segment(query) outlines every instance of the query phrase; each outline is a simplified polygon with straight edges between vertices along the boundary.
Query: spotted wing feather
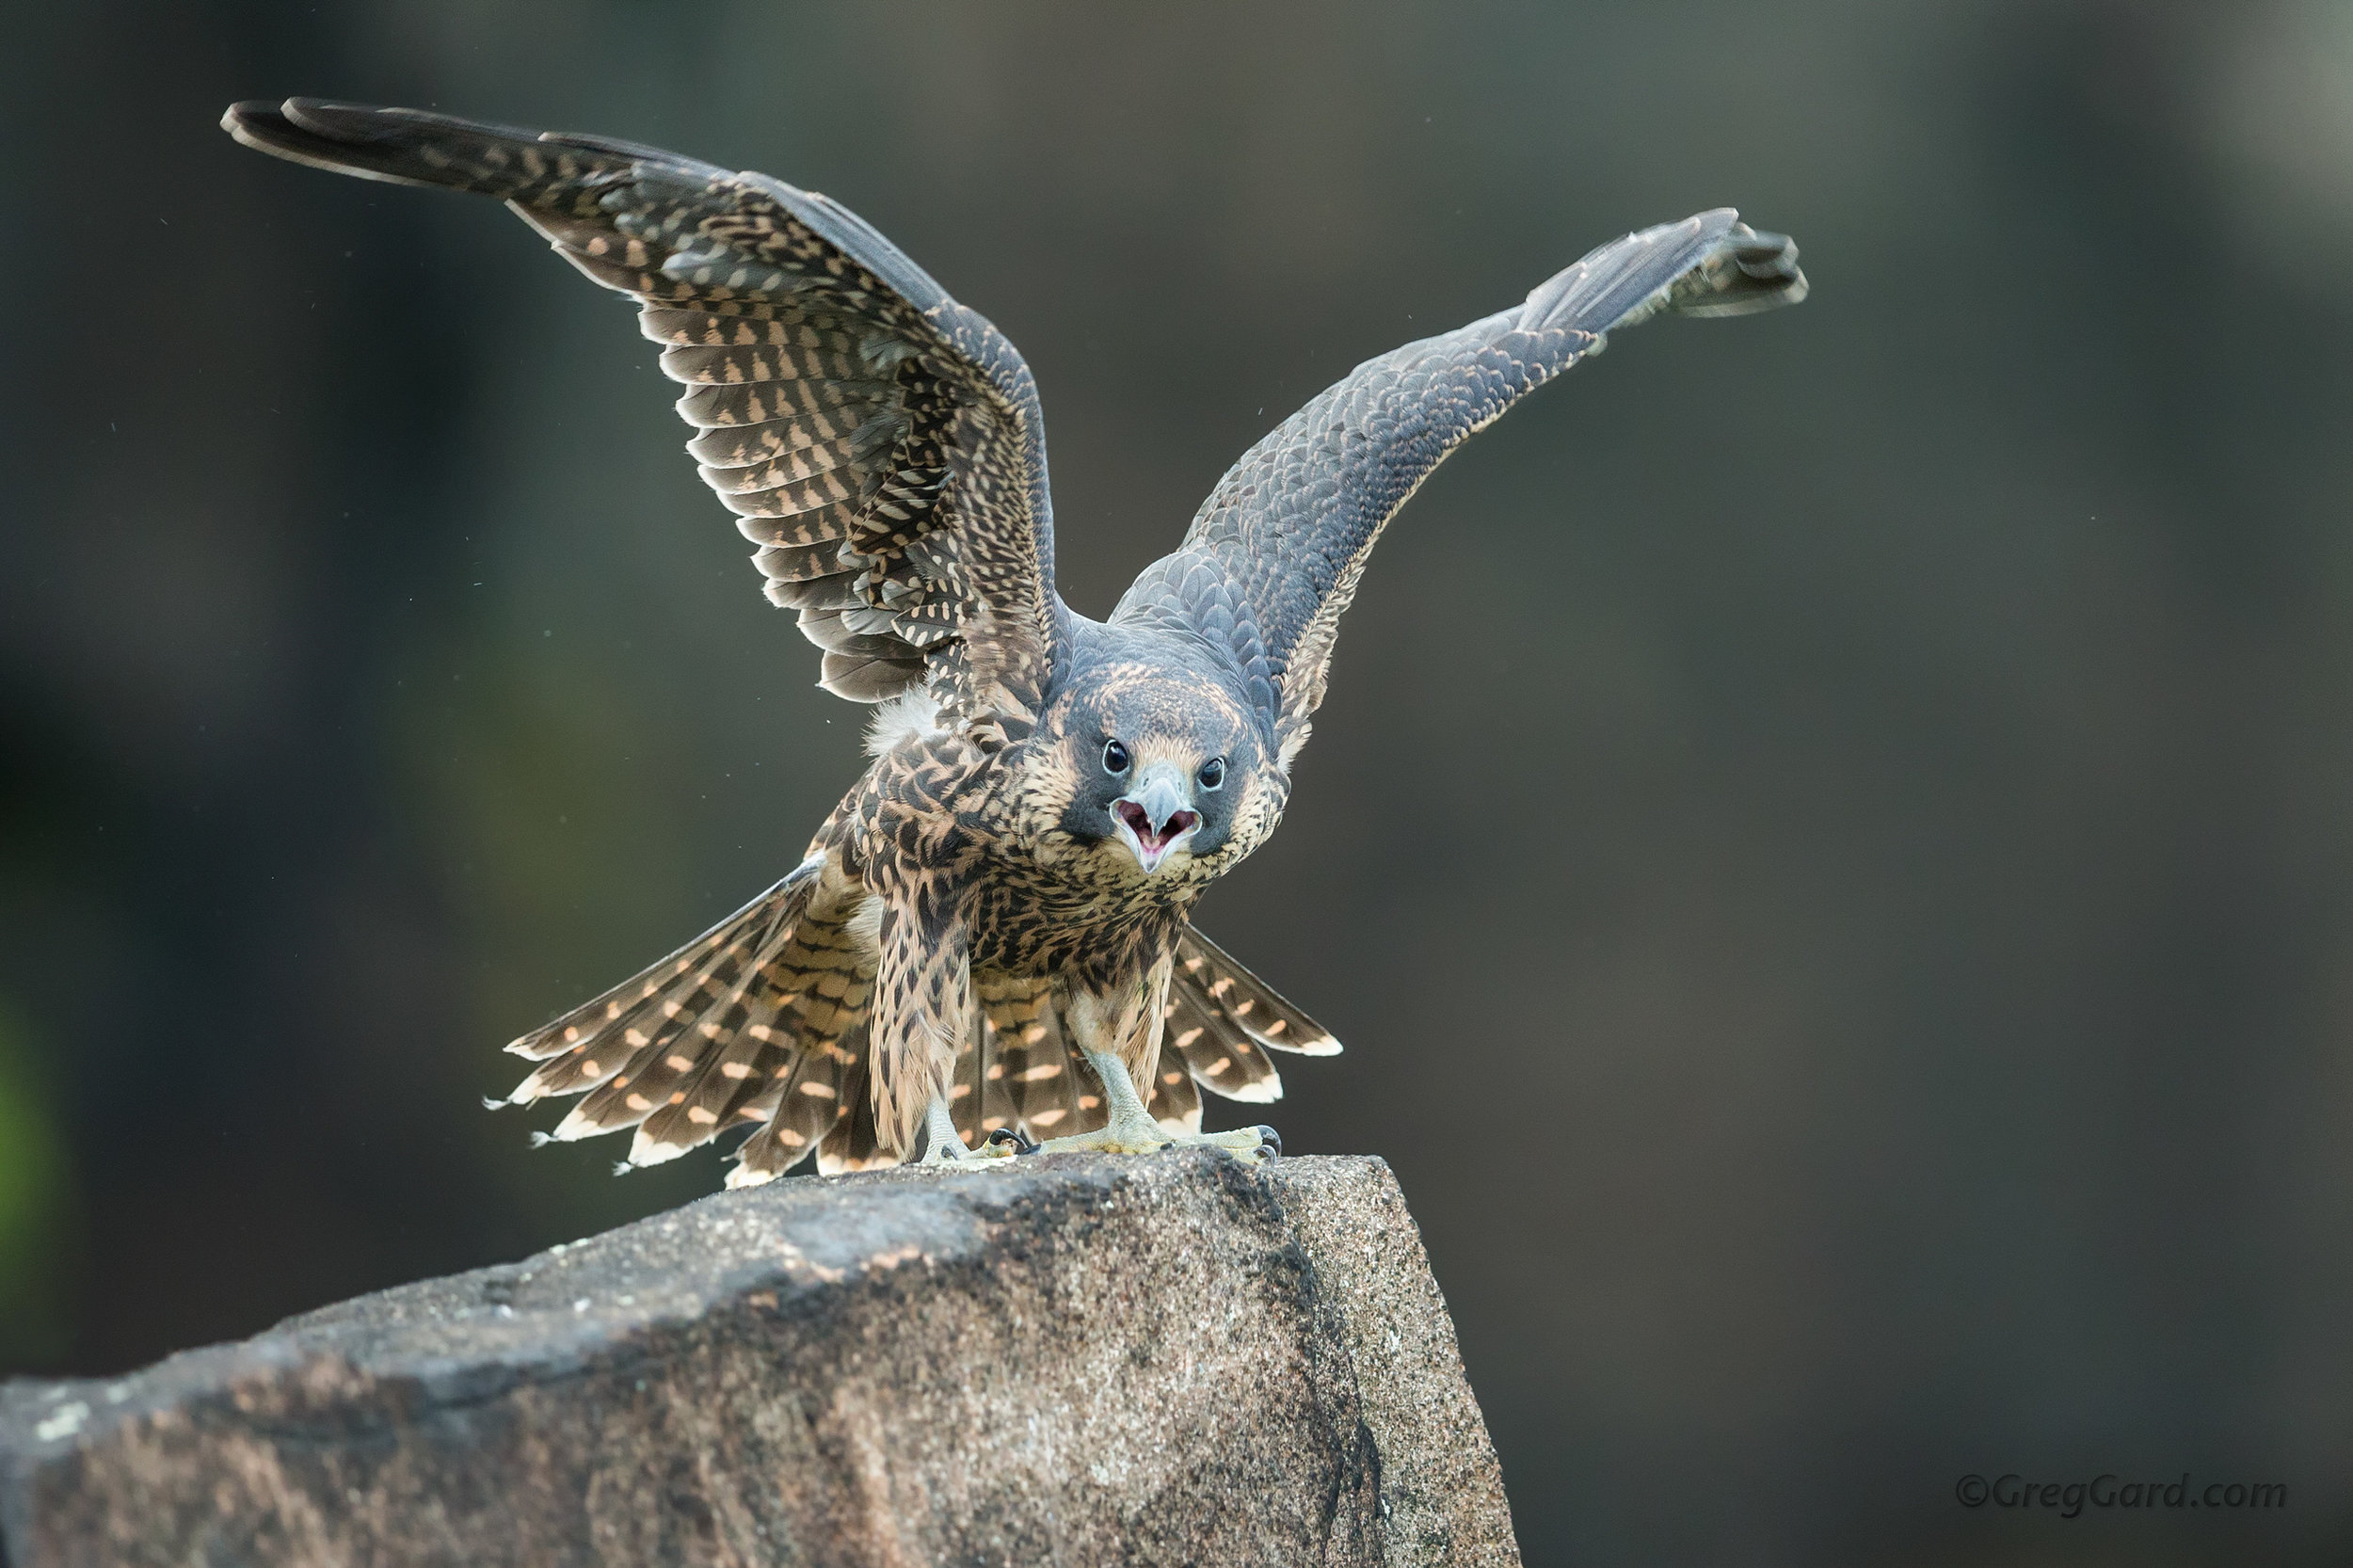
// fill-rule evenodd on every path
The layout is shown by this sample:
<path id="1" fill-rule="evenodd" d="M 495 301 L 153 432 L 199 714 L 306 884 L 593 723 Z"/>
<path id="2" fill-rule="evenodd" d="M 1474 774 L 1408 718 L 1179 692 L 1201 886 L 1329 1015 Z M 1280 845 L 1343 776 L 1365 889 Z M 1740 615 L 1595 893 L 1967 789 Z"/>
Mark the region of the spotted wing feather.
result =
<path id="1" fill-rule="evenodd" d="M 240 142 L 280 156 L 362 178 L 479 192 L 504 200 L 583 273 L 640 301 L 644 334 L 664 345 L 663 369 L 686 387 L 678 410 L 699 432 L 690 447 L 703 475 L 752 542 L 774 601 L 794 608 L 823 652 L 824 684 L 855 700 L 879 700 L 929 681 L 953 711 L 1023 726 L 1036 713 L 1058 661 L 1063 612 L 1052 587 L 1052 541 L 1041 408 L 1026 363 L 994 326 L 957 302 L 871 226 L 829 199 L 756 173 L 737 173 L 634 143 L 490 125 L 427 113 L 296 100 L 233 105 L 223 123 Z"/>

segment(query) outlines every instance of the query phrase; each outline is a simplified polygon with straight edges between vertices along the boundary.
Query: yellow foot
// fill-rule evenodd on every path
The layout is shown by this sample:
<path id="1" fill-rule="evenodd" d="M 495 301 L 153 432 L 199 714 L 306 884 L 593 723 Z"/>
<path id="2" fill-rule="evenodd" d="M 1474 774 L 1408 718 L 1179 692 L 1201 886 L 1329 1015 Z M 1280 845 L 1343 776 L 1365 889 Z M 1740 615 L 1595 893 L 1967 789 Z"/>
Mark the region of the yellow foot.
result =
<path id="1" fill-rule="evenodd" d="M 1001 1128 L 985 1138 L 977 1148 L 968 1149 L 957 1140 L 934 1144 L 914 1165 L 921 1169 L 970 1171 L 984 1169 L 1006 1169 L 1004 1162 L 1019 1153 L 1029 1152 L 1036 1147 L 1010 1129 Z"/>
<path id="2" fill-rule="evenodd" d="M 1131 1122 L 1115 1122 L 1096 1131 L 1046 1140 L 1035 1147 L 1037 1153 L 1091 1152 L 1130 1155 L 1152 1153 L 1174 1146 L 1207 1146 L 1224 1150 L 1248 1165 L 1262 1165 L 1281 1156 L 1281 1140 L 1273 1128 L 1262 1126 L 1219 1133 L 1170 1134 L 1149 1120 L 1140 1118 Z"/>
<path id="3" fill-rule="evenodd" d="M 1282 1144 L 1279 1135 L 1272 1126 L 1257 1126 L 1217 1133 L 1175 1134 L 1171 1141 L 1174 1145 L 1204 1145 L 1224 1150 L 1249 1165 L 1265 1164 L 1282 1157 Z"/>

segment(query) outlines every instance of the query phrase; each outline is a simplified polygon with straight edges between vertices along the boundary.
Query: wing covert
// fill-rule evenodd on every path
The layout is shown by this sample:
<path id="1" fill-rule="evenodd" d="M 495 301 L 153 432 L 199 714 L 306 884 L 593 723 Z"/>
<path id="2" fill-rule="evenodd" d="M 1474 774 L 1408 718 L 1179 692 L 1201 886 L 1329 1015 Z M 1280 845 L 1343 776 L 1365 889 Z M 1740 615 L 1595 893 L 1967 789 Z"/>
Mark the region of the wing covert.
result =
<path id="1" fill-rule="evenodd" d="M 736 173 L 632 142 L 505 128 L 431 114 L 296 100 L 232 106 L 223 124 L 240 142 L 280 156 L 367 179 L 476 191 L 502 199 L 590 279 L 633 297 L 666 374 L 686 387 L 677 408 L 697 433 L 689 447 L 702 475 L 753 544 L 770 600 L 798 611 L 801 630 L 824 649 L 824 685 L 847 697 L 873 702 L 931 680 L 953 714 L 1026 725 L 1040 705 L 1060 654 L 1042 413 L 1027 364 L 992 324 L 958 303 L 870 225 L 828 199 L 754 173 Z"/>
<path id="2" fill-rule="evenodd" d="M 1526 394 L 1605 344 L 1607 333 L 1662 310 L 1695 315 L 1738 314 L 1801 300 L 1807 288 L 1789 240 L 1752 231 L 1728 208 L 1633 233 L 1602 247 L 1532 291 L 1522 305 L 1368 361 L 1267 435 L 1231 468 L 1204 504 L 1177 551 L 1144 570 L 1115 611 L 1112 620 L 1179 625 L 1229 650 L 1268 714 L 1287 759 L 1305 738 L 1309 718 L 1322 697 L 1338 618 L 1352 601 L 1370 550 L 1390 519 L 1444 456 Z"/>

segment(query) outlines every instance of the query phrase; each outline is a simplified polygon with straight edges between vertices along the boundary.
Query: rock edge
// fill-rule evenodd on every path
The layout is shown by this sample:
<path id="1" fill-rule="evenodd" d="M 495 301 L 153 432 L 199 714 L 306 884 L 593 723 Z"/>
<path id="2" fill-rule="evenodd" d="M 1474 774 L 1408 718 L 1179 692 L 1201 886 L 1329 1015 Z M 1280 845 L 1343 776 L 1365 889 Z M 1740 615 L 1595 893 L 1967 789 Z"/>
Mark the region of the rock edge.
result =
<path id="1" fill-rule="evenodd" d="M 201 1563 L 900 1564 L 1030 1562 L 1517 1564 L 1497 1464 L 1414 1222 L 1386 1163 L 1369 1158 L 1295 1159 L 1255 1173 L 1213 1152 L 1187 1151 L 1142 1160 L 1044 1157 L 966 1176 L 901 1172 L 791 1180 L 725 1194 L 516 1263 L 399 1288 L 301 1316 L 248 1341 L 188 1352 L 124 1378 L 0 1386 L 0 1557 L 21 1568 Z"/>

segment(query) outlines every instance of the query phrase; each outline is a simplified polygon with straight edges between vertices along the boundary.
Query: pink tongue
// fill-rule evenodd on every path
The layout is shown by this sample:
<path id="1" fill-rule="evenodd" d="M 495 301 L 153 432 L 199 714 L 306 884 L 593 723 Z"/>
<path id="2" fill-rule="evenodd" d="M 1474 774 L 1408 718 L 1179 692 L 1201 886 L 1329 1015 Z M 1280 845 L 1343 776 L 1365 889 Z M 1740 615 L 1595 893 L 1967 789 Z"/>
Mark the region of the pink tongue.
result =
<path id="1" fill-rule="evenodd" d="M 1143 808 L 1130 803 L 1121 802 L 1117 808 L 1122 818 L 1130 828 L 1143 847 L 1151 853 L 1160 851 L 1197 820 L 1193 812 L 1181 811 L 1172 814 L 1162 832 L 1156 833 Z"/>

